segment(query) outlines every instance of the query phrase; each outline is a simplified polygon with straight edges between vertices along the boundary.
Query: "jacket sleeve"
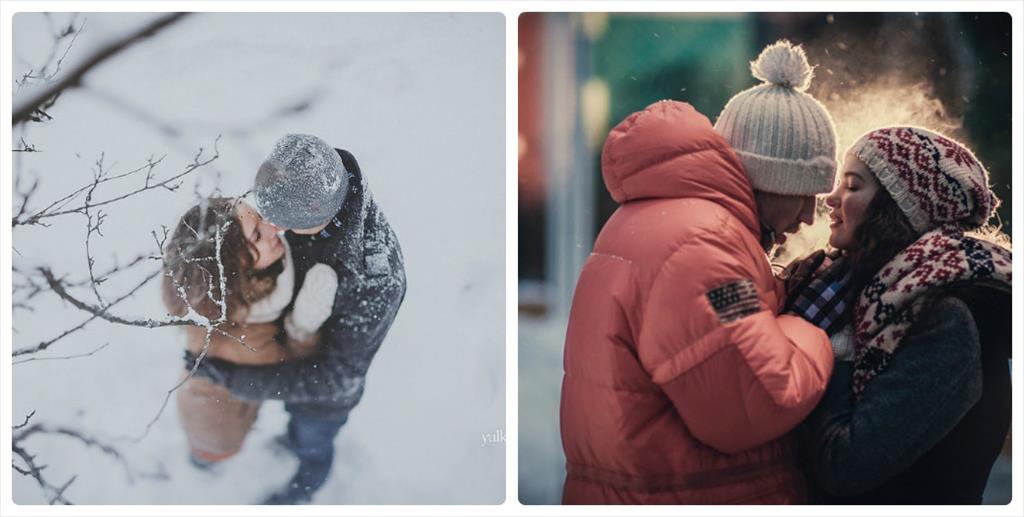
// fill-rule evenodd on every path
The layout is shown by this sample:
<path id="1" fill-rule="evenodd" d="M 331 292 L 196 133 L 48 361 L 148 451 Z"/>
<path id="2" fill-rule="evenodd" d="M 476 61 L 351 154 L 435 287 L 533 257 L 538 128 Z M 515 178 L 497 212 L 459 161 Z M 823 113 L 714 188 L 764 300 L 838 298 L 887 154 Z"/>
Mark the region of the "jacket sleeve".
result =
<path id="1" fill-rule="evenodd" d="M 322 353 L 312 357 L 268 366 L 230 366 L 225 377 L 225 386 L 238 398 L 249 400 L 275 399 L 290 402 L 329 402 L 351 406 L 358 402 L 362 395 L 366 373 L 373 358 L 391 326 L 404 297 L 406 286 L 404 271 L 399 263 L 398 274 L 388 275 L 369 287 L 359 290 L 339 289 L 333 314 L 323 328 Z"/>
<path id="2" fill-rule="evenodd" d="M 852 401 L 853 362 L 840 363 L 822 402 L 809 419 L 810 459 L 814 476 L 823 489 L 836 496 L 854 496 L 878 487 L 913 464 L 952 430 L 981 397 L 982 385 L 981 348 L 977 328 L 970 311 L 963 302 L 955 298 L 945 298 L 937 304 L 929 321 L 923 322 L 904 339 L 887 368 L 871 380 L 856 405 Z"/>
<path id="3" fill-rule="evenodd" d="M 832 351 L 825 332 L 795 316 L 777 316 L 776 298 L 775 287 L 775 280 L 756 261 L 764 259 L 760 248 L 753 248 L 740 237 L 720 234 L 698 239 L 679 249 L 662 267 L 645 304 L 639 354 L 642 363 L 663 390 L 694 437 L 712 448 L 730 454 L 774 440 L 794 428 L 808 415 L 823 395 L 832 369 Z"/>

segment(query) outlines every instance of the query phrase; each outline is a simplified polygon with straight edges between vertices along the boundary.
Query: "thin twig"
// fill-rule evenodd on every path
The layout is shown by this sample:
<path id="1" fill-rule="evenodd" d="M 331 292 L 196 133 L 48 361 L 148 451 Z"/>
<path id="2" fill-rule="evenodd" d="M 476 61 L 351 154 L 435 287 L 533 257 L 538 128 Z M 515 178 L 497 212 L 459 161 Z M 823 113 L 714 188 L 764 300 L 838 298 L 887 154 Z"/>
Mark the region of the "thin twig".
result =
<path id="1" fill-rule="evenodd" d="M 91 322 L 100 317 L 98 314 L 93 313 L 91 317 L 82 322 L 78 325 L 64 331 L 57 336 L 30 348 L 24 348 L 13 351 L 12 354 L 15 357 L 22 355 L 36 353 L 45 350 L 56 342 L 81 329 Z M 155 278 L 161 275 L 161 271 L 157 270 L 146 277 L 139 283 L 126 293 L 109 303 L 106 307 L 107 311 L 115 306 L 122 301 L 130 297 Z"/>
<path id="2" fill-rule="evenodd" d="M 67 427 L 60 426 L 56 427 L 52 427 L 41 424 L 34 424 L 34 425 L 16 434 L 16 440 L 20 442 L 35 434 L 46 434 L 62 436 L 72 438 L 86 446 L 96 448 L 122 465 L 125 471 L 129 483 L 133 483 L 136 476 L 134 471 L 131 467 L 122 453 L 116 448 L 110 444 L 104 443 L 77 430 Z"/>
<path id="3" fill-rule="evenodd" d="M 40 216 L 48 213 L 52 210 L 61 208 L 73 200 L 79 195 L 92 187 L 94 183 L 89 183 L 54 201 L 50 205 L 38 211 L 31 217 L 22 220 L 21 216 L 26 211 L 25 207 L 27 203 L 23 203 L 19 216 L 14 218 L 13 224 L 16 226 L 22 224 L 29 224 L 29 221 L 36 219 Z M 104 183 L 114 181 L 134 175 L 143 170 L 151 171 L 165 159 L 165 155 L 156 160 L 148 159 L 146 164 L 123 173 L 112 176 L 106 175 L 99 183 Z M 103 159 L 103 153 L 96 163 L 101 163 Z"/>
<path id="4" fill-rule="evenodd" d="M 211 344 L 212 336 L 215 331 L 223 332 L 218 327 L 228 319 L 226 278 L 222 258 L 223 234 L 232 223 L 228 221 L 215 229 L 215 256 L 219 273 L 219 299 L 213 295 L 212 285 L 208 287 L 207 295 L 210 299 L 215 301 L 220 309 L 220 315 L 216 321 L 206 323 L 204 341 L 202 348 L 185 378 L 168 390 L 157 412 L 146 425 L 140 435 L 133 437 L 124 437 L 123 439 L 135 443 L 141 442 L 148 434 L 152 428 L 162 415 L 174 393 L 189 380 L 193 377 L 208 354 Z M 183 287 L 174 281 L 175 287 L 191 314 L 196 312 L 190 303 Z M 205 224 L 199 226 L 205 230 Z M 249 347 L 242 341 L 243 346 Z"/>
<path id="5" fill-rule="evenodd" d="M 35 361 L 64 360 L 72 359 L 91 356 L 107 347 L 110 343 L 108 342 L 89 352 L 75 355 L 55 357 L 31 357 L 26 359 L 13 362 L 12 365 L 17 365 Z"/>
<path id="6" fill-rule="evenodd" d="M 85 249 L 90 283 L 89 284 L 96 298 L 97 303 L 101 306 L 106 305 L 99 291 L 98 287 L 102 280 L 98 281 L 95 274 L 94 269 L 95 260 L 91 251 L 91 238 L 94 233 L 102 234 L 100 229 L 105 217 L 100 210 L 96 215 L 96 221 L 93 225 L 93 218 L 90 212 L 90 205 L 94 191 L 98 186 L 103 174 L 101 167 L 94 177 L 94 182 L 93 186 L 86 195 L 83 211 L 86 218 L 86 226 Z"/>
<path id="7" fill-rule="evenodd" d="M 59 501 L 65 501 L 65 504 L 69 504 L 63 497 L 64 493 L 77 478 L 77 474 L 71 477 L 67 482 L 58 489 L 54 495 L 50 500 L 49 504 L 53 504 Z"/>
<path id="8" fill-rule="evenodd" d="M 219 145 L 220 135 L 214 141 L 214 155 L 208 159 L 200 161 L 204 149 L 200 148 L 192 163 L 188 165 L 183 172 L 156 183 L 149 182 L 151 176 L 147 174 L 147 181 L 142 187 L 124 194 L 98 202 L 89 204 L 89 207 L 96 208 L 120 201 L 143 192 L 160 188 L 172 191 L 176 190 L 181 186 L 182 178 L 187 175 L 219 158 Z M 40 224 L 40 220 L 74 213 L 84 213 L 86 206 L 82 206 L 50 212 L 48 211 L 57 203 L 53 203 L 48 207 L 26 218 L 13 220 L 13 226 L 35 224 Z M 95 187 L 93 182 L 85 187 L 79 189 L 65 197 L 60 201 L 68 201 L 71 197 Z M 145 166 L 131 172 L 143 170 Z M 151 163 L 146 166 L 155 165 Z"/>
<path id="9" fill-rule="evenodd" d="M 137 31 L 107 45 L 100 49 L 79 66 L 51 85 L 30 98 L 16 104 L 12 117 L 12 124 L 20 124 L 30 119 L 35 111 L 46 103 L 50 99 L 66 90 L 78 87 L 87 73 L 97 66 L 142 40 L 154 35 L 184 18 L 190 13 L 170 13 L 148 24 Z"/>
<path id="10" fill-rule="evenodd" d="M 23 469 L 15 467 L 18 472 L 34 478 L 43 490 L 44 494 L 51 493 L 57 494 L 50 500 L 50 504 L 57 502 L 64 504 L 73 504 L 63 496 L 63 490 L 59 489 L 46 481 L 42 475 L 41 471 L 45 469 L 45 465 L 41 466 L 35 464 L 34 460 L 34 456 L 30 455 L 26 450 L 19 446 L 16 440 L 12 442 L 12 449 L 13 453 L 20 457 L 25 464 L 27 468 Z"/>
<path id="11" fill-rule="evenodd" d="M 185 326 L 194 325 L 205 326 L 205 322 L 195 319 L 178 317 L 165 320 L 156 320 L 148 318 L 130 319 L 113 314 L 108 311 L 110 305 L 104 306 L 97 306 L 78 299 L 66 291 L 62 283 L 57 279 L 48 267 L 39 267 L 39 272 L 43 275 L 50 287 L 58 296 L 67 301 L 80 310 L 90 313 L 109 322 L 132 326 L 148 328 L 157 328 L 173 326 Z M 159 275 L 158 271 L 153 276 Z"/>
<path id="12" fill-rule="evenodd" d="M 35 415 L 36 411 L 34 410 L 33 410 L 26 416 L 23 423 L 19 425 L 12 426 L 12 430 L 16 430 L 26 427 L 29 422 L 31 418 Z"/>

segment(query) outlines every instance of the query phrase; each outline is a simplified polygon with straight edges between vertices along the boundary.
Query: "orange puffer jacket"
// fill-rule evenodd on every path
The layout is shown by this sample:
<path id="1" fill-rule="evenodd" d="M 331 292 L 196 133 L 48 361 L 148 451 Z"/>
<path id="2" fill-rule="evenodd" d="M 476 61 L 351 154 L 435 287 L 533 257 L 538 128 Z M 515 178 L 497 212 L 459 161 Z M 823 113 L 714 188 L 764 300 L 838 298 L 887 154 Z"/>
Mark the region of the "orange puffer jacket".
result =
<path id="1" fill-rule="evenodd" d="M 805 500 L 804 478 L 800 470 L 795 440 L 788 433 L 808 415 L 824 392 L 832 369 L 832 350 L 825 332 L 797 317 L 778 314 L 784 294 L 759 243 L 759 227 L 752 188 L 735 153 L 704 117 L 687 104 L 663 100 L 629 116 L 609 133 L 601 159 L 605 184 L 620 206 L 604 226 L 581 273 L 574 296 L 566 337 L 561 407 L 561 433 L 568 467 L 563 499 L 566 504 L 680 504 L 799 503 Z"/>

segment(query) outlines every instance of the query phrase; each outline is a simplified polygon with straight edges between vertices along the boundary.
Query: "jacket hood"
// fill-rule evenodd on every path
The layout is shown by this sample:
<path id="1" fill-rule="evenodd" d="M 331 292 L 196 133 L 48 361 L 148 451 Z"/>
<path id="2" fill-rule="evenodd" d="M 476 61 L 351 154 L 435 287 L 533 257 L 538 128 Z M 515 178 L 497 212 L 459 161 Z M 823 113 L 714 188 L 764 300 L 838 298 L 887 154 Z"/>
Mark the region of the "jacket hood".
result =
<path id="1" fill-rule="evenodd" d="M 752 186 L 738 157 L 722 136 L 716 132 L 708 119 L 686 103 L 665 100 L 658 102 L 630 115 L 611 130 L 605 142 L 602 154 L 602 174 L 606 187 L 614 200 L 619 204 L 642 199 L 665 198 L 695 198 L 709 200 L 726 208 L 757 236 L 760 232 Z"/>

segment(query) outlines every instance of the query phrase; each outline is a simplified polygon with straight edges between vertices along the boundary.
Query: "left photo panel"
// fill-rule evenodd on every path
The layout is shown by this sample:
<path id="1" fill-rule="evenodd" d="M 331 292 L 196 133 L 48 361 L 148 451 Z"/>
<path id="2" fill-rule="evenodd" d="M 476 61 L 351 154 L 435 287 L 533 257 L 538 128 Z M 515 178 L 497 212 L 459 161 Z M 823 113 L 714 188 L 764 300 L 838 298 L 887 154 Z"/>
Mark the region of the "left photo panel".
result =
<path id="1" fill-rule="evenodd" d="M 497 13 L 18 13 L 12 20 L 12 170 L 4 178 L 12 219 L 11 347 L 13 484 L 11 497 L 17 505 L 76 504 L 500 504 L 505 501 L 505 17 Z"/>

